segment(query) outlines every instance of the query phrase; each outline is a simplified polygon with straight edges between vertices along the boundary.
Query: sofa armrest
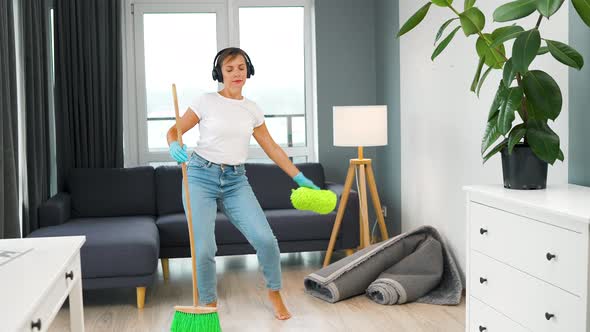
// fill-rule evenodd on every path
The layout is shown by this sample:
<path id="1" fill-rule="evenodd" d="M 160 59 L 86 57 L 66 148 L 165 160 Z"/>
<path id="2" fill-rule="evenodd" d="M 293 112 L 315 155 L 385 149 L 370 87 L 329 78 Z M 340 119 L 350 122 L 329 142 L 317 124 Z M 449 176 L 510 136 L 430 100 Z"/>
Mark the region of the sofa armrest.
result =
<path id="1" fill-rule="evenodd" d="M 341 244 L 338 249 L 355 249 L 360 243 L 359 204 L 359 199 L 357 191 L 351 188 L 347 201 L 342 222 L 340 227 L 339 234 L 341 241 L 336 241 Z M 344 187 L 344 185 L 342 184 L 326 181 L 326 189 L 330 190 L 336 193 L 338 199 L 336 213 L 341 203 L 340 202 Z"/>
<path id="2" fill-rule="evenodd" d="M 39 223 L 40 227 L 45 227 L 59 225 L 65 222 L 70 219 L 71 199 L 70 194 L 64 192 L 60 192 L 46 201 L 41 204 L 38 209 L 39 219 Z"/>

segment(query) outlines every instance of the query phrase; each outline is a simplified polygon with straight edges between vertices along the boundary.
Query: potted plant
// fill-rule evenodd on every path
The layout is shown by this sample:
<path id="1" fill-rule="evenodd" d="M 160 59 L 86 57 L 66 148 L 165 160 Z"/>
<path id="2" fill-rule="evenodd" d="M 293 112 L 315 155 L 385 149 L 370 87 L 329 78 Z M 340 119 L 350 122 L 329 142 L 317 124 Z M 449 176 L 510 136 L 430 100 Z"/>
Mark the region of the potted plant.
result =
<path id="1" fill-rule="evenodd" d="M 486 19 L 484 14 L 475 5 L 476 0 L 464 0 L 462 11 L 458 11 L 453 4 L 453 0 L 431 0 L 419 9 L 400 29 L 397 36 L 400 37 L 414 28 L 425 18 L 431 6 L 445 7 L 453 16 L 443 23 L 435 36 L 435 48 L 430 59 L 434 60 L 450 43 L 460 28 L 467 37 L 476 35 L 475 50 L 479 60 L 471 86 L 471 91 L 478 95 L 486 78 L 492 70 L 502 70 L 502 77 L 500 81 L 487 118 L 487 125 L 482 142 L 481 151 L 484 163 L 496 153 L 501 152 L 504 181 L 504 187 L 516 189 L 538 189 L 546 187 L 547 165 L 552 164 L 557 160 L 563 161 L 564 155 L 560 147 L 559 137 L 548 125 L 549 120 L 553 121 L 559 116 L 562 106 L 562 96 L 559 85 L 549 74 L 542 70 L 530 68 L 532 61 L 538 56 L 549 53 L 558 61 L 566 65 L 580 70 L 584 63 L 583 57 L 573 48 L 562 42 L 542 38 L 539 29 L 544 18 L 549 18 L 559 10 L 565 0 L 516 0 L 499 6 L 492 14 L 495 22 L 508 22 L 520 19 L 536 13 L 538 17 L 535 25 L 527 30 L 516 23 L 501 27 L 489 32 L 484 32 Z M 586 25 L 590 26 L 590 0 L 572 0 L 573 6 Z M 505 43 L 514 40 L 509 56 Z M 442 39 L 446 30 L 455 27 Z M 521 121 L 515 121 L 517 113 Z"/>

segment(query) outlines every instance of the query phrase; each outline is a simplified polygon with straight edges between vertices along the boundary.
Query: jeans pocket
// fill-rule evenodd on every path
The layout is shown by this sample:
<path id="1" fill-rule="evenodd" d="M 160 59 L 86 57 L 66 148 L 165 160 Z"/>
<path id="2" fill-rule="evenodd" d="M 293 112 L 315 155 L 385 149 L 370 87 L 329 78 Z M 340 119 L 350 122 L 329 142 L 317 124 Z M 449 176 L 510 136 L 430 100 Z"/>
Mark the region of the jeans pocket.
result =
<path id="1" fill-rule="evenodd" d="M 199 158 L 195 156 L 192 156 L 187 166 L 189 167 L 187 168 L 202 168 L 206 166 L 207 164 L 206 162 Z"/>

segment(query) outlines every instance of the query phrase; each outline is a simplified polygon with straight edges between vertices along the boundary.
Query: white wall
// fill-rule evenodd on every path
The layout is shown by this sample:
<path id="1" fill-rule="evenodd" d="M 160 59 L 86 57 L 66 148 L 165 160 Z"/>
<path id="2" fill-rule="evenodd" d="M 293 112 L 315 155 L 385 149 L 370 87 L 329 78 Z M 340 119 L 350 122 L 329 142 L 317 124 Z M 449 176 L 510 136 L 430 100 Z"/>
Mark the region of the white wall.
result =
<path id="1" fill-rule="evenodd" d="M 501 77 L 501 71 L 491 73 L 482 89 L 479 100 L 469 89 L 478 61 L 475 50 L 476 35 L 466 38 L 460 29 L 451 44 L 433 63 L 430 59 L 433 49 L 434 37 L 440 25 L 454 14 L 450 10 L 432 5 L 426 18 L 417 28 L 400 38 L 401 134 L 401 184 L 402 232 L 427 224 L 436 227 L 447 241 L 459 264 L 462 272 L 465 262 L 465 200 L 462 186 L 467 184 L 502 183 L 501 163 L 499 153 L 483 166 L 480 154 L 480 145 L 490 105 Z M 549 183 L 567 183 L 568 119 L 568 69 L 554 60 L 549 53 L 532 63 L 531 68 L 540 68 L 553 76 L 562 89 L 564 103 L 562 113 L 555 124 L 549 124 L 561 137 L 561 149 L 567 154 L 565 163 L 558 162 L 549 168 Z M 544 18 L 540 29 L 542 37 L 568 42 L 568 2 L 564 2 L 563 8 L 549 21 Z M 486 0 L 475 3 L 486 15 L 487 22 L 484 31 L 490 32 L 499 25 L 491 23 L 492 11 L 507 0 Z M 407 1 L 400 1 L 400 24 L 404 23 L 425 1 Z M 534 13 L 528 18 L 517 22 L 526 29 L 534 26 L 537 17 Z M 463 7 L 463 1 L 454 1 L 458 9 Z"/>

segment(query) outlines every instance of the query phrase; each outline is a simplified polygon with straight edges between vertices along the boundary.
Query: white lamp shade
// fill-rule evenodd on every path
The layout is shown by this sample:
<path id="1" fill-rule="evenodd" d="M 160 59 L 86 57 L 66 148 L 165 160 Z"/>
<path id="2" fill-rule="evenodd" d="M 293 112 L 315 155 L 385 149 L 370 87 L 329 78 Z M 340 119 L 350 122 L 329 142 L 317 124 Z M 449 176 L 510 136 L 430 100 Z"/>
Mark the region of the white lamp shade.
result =
<path id="1" fill-rule="evenodd" d="M 372 105 L 368 106 L 333 106 L 333 141 L 334 146 L 366 147 L 371 146 L 380 146 L 387 145 L 387 105 Z"/>

